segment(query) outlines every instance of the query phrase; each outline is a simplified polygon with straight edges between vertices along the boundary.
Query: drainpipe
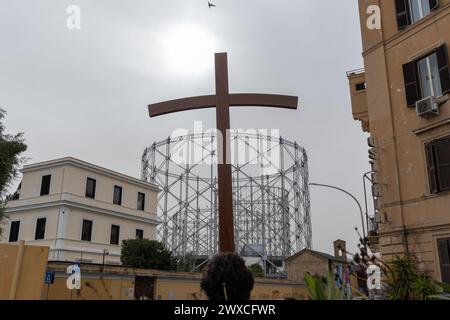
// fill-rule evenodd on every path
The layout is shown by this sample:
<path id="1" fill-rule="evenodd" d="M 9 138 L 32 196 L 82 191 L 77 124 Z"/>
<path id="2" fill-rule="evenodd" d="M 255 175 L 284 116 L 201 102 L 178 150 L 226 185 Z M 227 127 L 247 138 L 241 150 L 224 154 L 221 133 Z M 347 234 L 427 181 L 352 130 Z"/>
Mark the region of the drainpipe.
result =
<path id="1" fill-rule="evenodd" d="M 12 281 L 9 296 L 9 300 L 14 300 L 16 299 L 16 295 L 19 282 L 19 280 L 23 258 L 25 246 L 25 241 L 21 240 L 19 244 L 16 260 L 14 268 Z"/>

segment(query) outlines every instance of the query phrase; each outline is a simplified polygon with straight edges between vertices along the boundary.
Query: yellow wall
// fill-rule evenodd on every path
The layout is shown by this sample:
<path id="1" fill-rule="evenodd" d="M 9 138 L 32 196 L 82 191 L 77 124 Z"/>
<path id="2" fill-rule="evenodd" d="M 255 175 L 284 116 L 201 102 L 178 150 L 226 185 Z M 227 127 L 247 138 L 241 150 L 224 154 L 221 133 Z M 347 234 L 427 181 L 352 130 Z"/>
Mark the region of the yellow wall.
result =
<path id="1" fill-rule="evenodd" d="M 106 300 L 110 299 L 125 300 L 134 299 L 134 276 L 146 276 L 155 278 L 155 293 L 154 298 L 158 300 L 204 300 L 208 298 L 200 289 L 201 273 L 167 272 L 163 271 L 134 269 L 118 266 L 106 266 L 102 269 L 101 265 L 81 265 L 81 274 L 82 282 L 80 290 L 69 291 L 66 286 L 67 275 L 65 271 L 69 264 L 65 263 L 49 262 L 48 269 L 56 272 L 55 282 L 50 287 L 49 292 L 47 284 L 42 290 L 42 299 L 47 299 L 47 291 L 49 300 Z M 307 291 L 305 286 L 292 281 L 257 278 L 255 282 L 254 290 L 252 291 L 251 298 L 256 300 L 281 299 L 292 297 L 299 299 L 307 298 Z"/>
<path id="2" fill-rule="evenodd" d="M 256 279 L 253 291 L 251 293 L 251 300 L 275 300 L 289 298 L 306 299 L 308 295 L 306 287 L 301 285 L 281 280 L 280 281 L 260 279 Z M 200 279 L 185 280 L 183 279 L 157 279 L 156 288 L 156 292 L 155 299 L 168 300 L 170 296 L 174 300 L 203 300 L 208 298 L 201 290 L 200 285 Z"/>
<path id="3" fill-rule="evenodd" d="M 134 284 L 134 279 L 108 279 L 107 276 L 104 280 L 99 277 L 95 278 L 86 278 L 82 276 L 81 290 L 71 290 L 67 289 L 66 282 L 68 275 L 63 277 L 56 277 L 54 283 L 50 285 L 45 285 L 43 288 L 41 298 L 44 300 L 48 299 L 49 300 L 133 300 L 134 298 L 133 292 Z"/>
<path id="4" fill-rule="evenodd" d="M 20 259 L 21 250 L 20 245 L 0 244 L 0 300 L 10 299 L 10 294 L 14 284 L 15 272 L 17 272 L 17 287 L 15 296 L 12 297 L 13 299 L 36 300 L 40 299 L 44 282 L 45 272 L 48 256 L 48 247 L 32 246 L 23 245 L 23 250 L 22 259 Z"/>
<path id="5" fill-rule="evenodd" d="M 156 279 L 156 291 L 155 298 L 162 300 L 202 300 L 206 299 L 205 294 L 201 291 L 199 278 L 193 279 L 169 279 Z"/>
<path id="6" fill-rule="evenodd" d="M 48 252 L 48 247 L 28 246 L 24 244 L 23 257 L 18 280 L 16 299 L 71 300 L 134 300 L 135 276 L 146 276 L 155 278 L 155 299 L 166 300 L 204 300 L 208 298 L 200 289 L 202 274 L 198 273 L 167 272 L 163 271 L 132 269 L 120 266 L 106 266 L 85 264 L 81 264 L 81 290 L 67 290 L 66 282 L 69 275 L 65 272 L 70 263 L 56 262 L 47 262 Z M 307 299 L 307 288 L 303 285 L 292 281 L 257 278 L 251 296 L 252 300 L 265 300 L 290 298 Z M 13 281 L 15 267 L 19 250 L 19 245 L 0 244 L 0 300 L 8 299 Z M 46 271 L 55 271 L 55 278 L 54 283 L 49 285 L 44 283 L 44 276 Z"/>

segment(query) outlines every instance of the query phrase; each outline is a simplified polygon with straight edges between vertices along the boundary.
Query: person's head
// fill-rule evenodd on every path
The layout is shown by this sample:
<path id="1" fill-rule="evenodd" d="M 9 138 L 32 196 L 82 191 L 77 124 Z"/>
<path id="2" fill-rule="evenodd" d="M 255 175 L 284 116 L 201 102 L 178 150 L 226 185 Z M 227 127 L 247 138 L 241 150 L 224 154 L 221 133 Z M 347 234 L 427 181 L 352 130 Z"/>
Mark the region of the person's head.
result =
<path id="1" fill-rule="evenodd" d="M 227 253 L 223 254 L 220 254 L 213 258 L 209 265 L 201 283 L 201 287 L 210 300 L 229 300 L 233 301 L 246 300 L 250 300 L 250 294 L 253 288 L 254 282 L 253 276 L 246 266 L 244 260 L 234 253 Z"/>

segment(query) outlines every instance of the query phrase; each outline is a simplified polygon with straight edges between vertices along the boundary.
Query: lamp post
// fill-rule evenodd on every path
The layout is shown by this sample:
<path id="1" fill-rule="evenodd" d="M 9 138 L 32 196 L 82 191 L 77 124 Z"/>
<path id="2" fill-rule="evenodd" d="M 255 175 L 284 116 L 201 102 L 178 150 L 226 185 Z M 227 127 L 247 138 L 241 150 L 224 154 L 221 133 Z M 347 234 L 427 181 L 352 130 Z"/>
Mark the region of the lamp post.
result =
<path id="1" fill-rule="evenodd" d="M 364 238 L 366 235 L 366 230 L 364 220 L 364 213 L 362 207 L 360 203 L 354 195 L 347 191 L 341 188 L 335 186 L 324 184 L 313 183 L 309 183 L 309 185 L 313 186 L 317 186 L 329 188 L 337 190 L 342 192 L 346 194 L 352 198 L 357 204 L 360 211 L 362 227 L 363 235 Z"/>

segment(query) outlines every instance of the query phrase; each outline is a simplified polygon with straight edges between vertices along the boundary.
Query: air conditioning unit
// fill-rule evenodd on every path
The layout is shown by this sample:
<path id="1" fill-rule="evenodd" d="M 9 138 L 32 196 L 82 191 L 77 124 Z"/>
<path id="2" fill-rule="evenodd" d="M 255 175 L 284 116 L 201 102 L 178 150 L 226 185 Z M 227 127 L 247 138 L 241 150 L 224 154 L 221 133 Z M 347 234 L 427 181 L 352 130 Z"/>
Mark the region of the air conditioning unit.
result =
<path id="1" fill-rule="evenodd" d="M 424 118 L 428 118 L 431 116 L 439 115 L 439 111 L 438 104 L 435 98 L 436 97 L 431 96 L 416 102 L 416 109 L 417 115 Z"/>

